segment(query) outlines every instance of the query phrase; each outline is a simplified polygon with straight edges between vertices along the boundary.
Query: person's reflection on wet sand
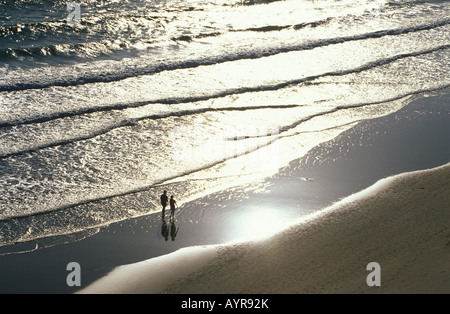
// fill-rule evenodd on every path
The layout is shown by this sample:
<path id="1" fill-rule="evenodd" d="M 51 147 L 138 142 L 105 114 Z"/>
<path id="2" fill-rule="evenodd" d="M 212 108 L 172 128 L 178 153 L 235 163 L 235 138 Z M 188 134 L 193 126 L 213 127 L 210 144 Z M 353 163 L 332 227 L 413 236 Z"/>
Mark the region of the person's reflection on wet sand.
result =
<path id="1" fill-rule="evenodd" d="M 168 226 L 166 222 L 165 216 L 162 216 L 162 220 L 163 224 L 162 225 L 161 234 L 166 241 L 168 240 L 169 234 L 169 230 Z"/>
<path id="2" fill-rule="evenodd" d="M 171 220 L 170 234 L 173 242 L 174 240 L 175 242 L 175 239 L 178 233 L 179 229 L 179 226 L 178 229 L 175 225 L 175 224 L 174 220 Z"/>

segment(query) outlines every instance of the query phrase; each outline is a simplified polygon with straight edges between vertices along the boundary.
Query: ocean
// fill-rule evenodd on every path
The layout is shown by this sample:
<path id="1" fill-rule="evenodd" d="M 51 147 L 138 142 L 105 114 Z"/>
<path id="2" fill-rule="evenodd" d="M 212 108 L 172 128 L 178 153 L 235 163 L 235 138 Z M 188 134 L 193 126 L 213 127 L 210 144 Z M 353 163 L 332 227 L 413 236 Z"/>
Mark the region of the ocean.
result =
<path id="1" fill-rule="evenodd" d="M 233 1 L 218 0 L 90 1 L 18 1 L 0 0 L 0 254 L 11 254 L 11 245 L 25 244 L 37 239 L 52 238 L 46 245 L 54 245 L 61 234 L 76 240 L 96 232 L 97 228 L 111 223 L 160 211 L 159 196 L 166 188 L 180 204 L 210 193 L 272 175 L 319 144 L 332 139 L 360 122 L 387 115 L 400 109 L 415 97 L 438 94 L 450 86 L 450 2 L 445 0 L 386 1 L 324 0 L 255 0 Z M 39 249 L 33 245 L 18 246 L 17 252 Z"/>

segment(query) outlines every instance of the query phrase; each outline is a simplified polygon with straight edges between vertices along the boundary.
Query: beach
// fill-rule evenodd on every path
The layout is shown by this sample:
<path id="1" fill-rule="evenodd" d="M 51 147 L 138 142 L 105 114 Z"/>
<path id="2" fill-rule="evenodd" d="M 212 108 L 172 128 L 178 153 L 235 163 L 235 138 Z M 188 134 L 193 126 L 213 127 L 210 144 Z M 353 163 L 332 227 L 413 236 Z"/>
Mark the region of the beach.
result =
<path id="1" fill-rule="evenodd" d="M 450 214 L 450 199 L 448 195 L 450 164 L 427 170 L 412 171 L 376 180 L 374 184 L 334 202 L 320 210 L 301 217 L 290 227 L 265 240 L 233 244 L 190 248 L 161 257 L 117 268 L 109 275 L 86 288 L 80 293 L 175 293 L 190 294 L 213 293 L 223 294 L 294 293 L 448 293 L 450 278 L 448 266 L 450 261 L 450 230 L 447 222 Z M 393 140 L 397 143 L 406 143 L 412 126 L 418 127 L 425 141 L 432 141 L 434 131 L 448 129 L 448 113 L 440 112 L 439 106 L 448 103 L 448 96 L 418 100 L 404 111 L 374 122 L 352 131 L 373 130 L 373 126 L 393 125 L 392 120 L 400 121 L 398 126 L 372 140 L 370 147 L 380 148 L 380 142 Z M 372 262 L 379 263 L 382 272 L 381 287 L 371 287 L 365 282 L 369 273 L 365 267 Z M 354 169 L 359 169 L 355 156 L 372 151 L 367 148 L 349 150 L 346 155 Z M 427 150 L 432 156 L 449 156 L 449 147 L 444 143 L 436 145 L 436 150 Z M 386 165 L 379 158 L 371 160 L 378 163 L 378 172 L 384 167 L 392 171 L 394 163 L 391 157 Z M 424 118 L 426 112 L 443 113 L 441 125 L 438 120 Z M 384 150 L 382 154 L 408 153 L 404 146 L 396 150 L 391 147 L 390 151 Z M 174 270 L 183 265 L 178 276 Z M 403 135 L 402 142 L 394 137 Z M 402 134 L 401 127 L 409 131 Z M 402 158 L 403 166 L 409 162 Z M 343 170 L 334 168 L 336 174 Z M 367 164 L 370 157 L 362 160 Z M 360 177 L 367 178 L 367 172 Z M 253 198 L 257 203 L 262 200 Z M 334 191 L 328 188 L 332 196 Z M 344 134 L 346 141 L 350 138 Z M 159 269 L 166 269 L 167 273 Z"/>
<path id="2" fill-rule="evenodd" d="M 398 293 L 402 294 L 433 293 L 449 293 L 450 277 L 448 266 L 450 262 L 450 234 L 448 224 L 450 199 L 448 195 L 450 164 L 434 169 L 409 173 L 381 180 L 374 185 L 330 207 L 303 219 L 297 224 L 265 241 L 213 247 L 198 247 L 177 252 L 160 258 L 118 268 L 109 275 L 81 292 L 88 293 L 244 294 L 351 293 Z M 365 267 L 373 262 L 379 263 L 381 270 L 380 286 L 371 287 L 365 282 L 369 274 Z M 174 276 L 168 268 L 178 268 L 180 263 L 185 264 L 180 269 L 181 279 L 173 280 Z"/>
<path id="3" fill-rule="evenodd" d="M 329 142 L 323 143 L 273 176 L 240 187 L 223 190 L 182 205 L 173 224 L 178 230 L 176 236 L 164 238 L 161 232 L 164 224 L 160 213 L 125 220 L 96 230 L 91 236 L 80 235 L 78 241 L 75 235 L 45 239 L 37 243 L 44 248 L 25 253 L 2 256 L 2 278 L 8 283 L 6 292 L 54 293 L 58 292 L 107 293 L 254 293 L 381 292 L 376 288 L 370 291 L 365 283 L 365 266 L 370 262 L 379 262 L 382 267 L 385 292 L 446 292 L 444 283 L 449 279 L 445 272 L 446 255 L 446 216 L 448 212 L 447 180 L 448 166 L 430 170 L 446 163 L 450 148 L 437 135 L 448 134 L 448 93 L 441 96 L 419 98 L 401 110 L 388 116 L 363 122 Z M 74 261 L 82 265 L 82 287 L 68 287 L 65 280 L 68 273 L 64 266 Z M 272 273 L 271 269 L 287 269 L 279 278 L 289 277 L 289 283 L 264 285 L 254 278 L 266 278 L 258 271 Z M 442 278 L 435 278 L 435 285 L 421 280 L 417 283 L 401 285 L 395 278 L 405 279 L 407 274 L 422 279 L 429 268 L 431 277 L 442 273 Z M 412 158 L 408 157 L 418 145 L 424 149 Z M 325 286 L 324 280 L 337 281 L 338 274 L 340 284 Z M 438 253 L 433 259 L 418 260 L 420 256 L 429 256 Z M 169 227 L 173 226 L 166 213 L 165 224 Z M 202 280 L 214 282 L 215 288 L 205 284 Z M 354 280 L 355 286 L 347 286 L 348 280 Z M 415 136 L 411 130 L 417 130 L 422 136 Z M 396 277 L 390 267 L 402 274 Z M 306 281 L 302 279 L 306 273 L 311 277 Z M 392 287 L 386 284 L 390 280 L 396 283 Z M 214 280 L 215 273 L 223 285 Z M 313 157 L 322 156 L 320 163 Z M 243 285 L 235 284 L 238 277 Z"/>
<path id="4" fill-rule="evenodd" d="M 450 53 L 450 2 L 443 0 L 405 1 L 363 0 L 328 0 L 310 1 L 288 0 L 234 1 L 123 0 L 59 2 L 41 1 L 7 1 L 0 6 L 0 294 L 147 293 L 156 294 L 213 293 L 448 293 L 448 197 L 450 150 Z M 160 197 L 164 190 L 179 204 L 171 218 L 170 208 L 163 212 Z M 381 277 L 381 286 L 371 287 L 369 278 Z"/>

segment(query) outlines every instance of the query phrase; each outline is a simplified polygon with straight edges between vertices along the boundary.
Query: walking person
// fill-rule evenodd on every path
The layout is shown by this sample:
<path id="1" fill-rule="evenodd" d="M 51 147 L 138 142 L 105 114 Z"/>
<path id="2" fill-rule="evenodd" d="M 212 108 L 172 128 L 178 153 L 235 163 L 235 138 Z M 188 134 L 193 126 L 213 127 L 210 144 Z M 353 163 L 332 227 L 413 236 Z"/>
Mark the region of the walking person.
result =
<path id="1" fill-rule="evenodd" d="M 165 189 L 164 191 L 160 198 L 162 207 L 163 207 L 162 210 L 162 214 L 164 217 L 165 213 L 165 208 L 166 208 L 168 204 L 168 199 L 167 192 Z"/>
<path id="2" fill-rule="evenodd" d="M 171 217 L 172 218 L 174 218 L 175 208 L 178 207 L 177 202 L 176 204 L 176 200 L 175 200 L 173 195 L 171 195 L 170 200 Z"/>

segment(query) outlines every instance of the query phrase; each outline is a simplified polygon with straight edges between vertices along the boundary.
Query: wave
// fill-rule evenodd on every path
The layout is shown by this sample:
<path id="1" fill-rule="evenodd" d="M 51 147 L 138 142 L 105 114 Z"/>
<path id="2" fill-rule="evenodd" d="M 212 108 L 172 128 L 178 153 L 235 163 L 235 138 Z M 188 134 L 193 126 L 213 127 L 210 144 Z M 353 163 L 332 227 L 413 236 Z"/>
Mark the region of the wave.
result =
<path id="1" fill-rule="evenodd" d="M 80 115 L 101 112 L 105 112 L 115 110 L 122 110 L 130 108 L 136 108 L 151 104 L 176 104 L 187 103 L 210 100 L 238 94 L 242 94 L 254 92 L 271 91 L 289 87 L 316 80 L 323 77 L 334 76 L 342 76 L 350 74 L 363 72 L 371 69 L 383 66 L 401 59 L 420 56 L 436 52 L 442 50 L 450 49 L 450 44 L 448 44 L 429 49 L 415 52 L 396 55 L 391 57 L 377 60 L 352 69 L 327 72 L 315 75 L 287 81 L 275 84 L 240 88 L 226 90 L 215 94 L 180 98 L 170 98 L 122 104 L 117 104 L 93 107 L 83 108 L 76 110 L 66 111 L 54 113 L 46 116 L 30 117 L 18 120 L 6 121 L 0 123 L 0 128 L 11 127 L 30 124 L 35 124 L 42 123 L 58 119 L 72 117 Z"/>
<path id="2" fill-rule="evenodd" d="M 370 39 L 380 38 L 386 36 L 392 36 L 429 30 L 450 24 L 450 18 L 430 24 L 421 25 L 405 28 L 393 29 L 349 36 L 339 37 L 303 44 L 296 46 L 280 47 L 250 52 L 242 52 L 231 55 L 209 58 L 198 60 L 189 60 L 148 66 L 144 66 L 140 68 L 134 68 L 132 72 L 121 69 L 120 73 L 115 73 L 111 72 L 107 75 L 87 74 L 83 77 L 66 77 L 63 79 L 58 79 L 48 82 L 18 83 L 11 85 L 4 85 L 0 86 L 0 92 L 5 91 L 18 91 L 32 89 L 42 89 L 57 86 L 64 87 L 75 86 L 93 83 L 101 83 L 114 82 L 134 77 L 155 74 L 161 72 L 182 69 L 193 68 L 201 66 L 218 64 L 228 62 L 249 59 L 256 59 L 275 55 L 288 52 L 310 50 L 321 47 L 348 42 Z"/>
<path id="3" fill-rule="evenodd" d="M 44 63 L 49 56 L 58 58 L 59 63 L 64 64 L 74 64 L 77 62 L 84 62 L 97 58 L 111 56 L 116 52 L 120 52 L 125 48 L 129 48 L 133 46 L 132 42 L 126 40 L 119 42 L 112 40 L 101 40 L 103 41 L 83 42 L 72 44 L 58 44 L 47 46 L 20 48 L 8 48 L 0 50 L 0 60 L 5 61 L 25 58 L 30 57 Z M 129 53 L 128 58 L 132 53 L 131 48 Z M 115 57 L 116 60 L 121 58 Z"/>
<path id="4" fill-rule="evenodd" d="M 113 125 L 83 137 L 77 137 L 70 139 L 58 141 L 39 146 L 34 147 L 27 149 L 1 155 L 0 156 L 0 160 L 32 153 L 44 149 L 65 145 L 74 143 L 94 138 L 101 135 L 106 134 L 116 129 L 128 126 L 134 126 L 137 122 L 145 120 L 150 120 L 162 119 L 172 117 L 180 117 L 212 112 L 237 111 L 241 111 L 265 109 L 286 109 L 299 107 L 302 106 L 293 104 L 291 105 L 273 105 L 259 106 L 237 107 L 202 108 L 195 110 L 186 110 L 162 114 L 149 115 L 132 119 L 127 119 L 117 122 Z"/>
<path id="5" fill-rule="evenodd" d="M 282 0 L 244 0 L 240 1 L 240 4 L 246 6 L 258 5 L 263 4 L 267 4 L 280 1 L 284 1 Z"/>
<path id="6" fill-rule="evenodd" d="M 259 27 L 255 27 L 243 29 L 233 30 L 236 32 L 265 32 L 278 31 L 291 28 L 291 29 L 298 30 L 308 27 L 314 28 L 328 23 L 335 19 L 330 17 L 319 21 L 301 23 L 293 25 L 271 25 Z"/>
<path id="7" fill-rule="evenodd" d="M 447 2 L 447 0 L 406 0 L 402 1 L 389 1 L 385 4 L 392 7 L 406 7 L 418 5 L 432 3 L 432 4 L 441 3 L 441 4 Z"/>
<path id="8" fill-rule="evenodd" d="M 133 46 L 133 41 L 127 40 L 122 40 L 118 42 L 110 39 L 105 39 L 100 41 L 82 42 L 74 44 L 58 44 L 47 46 L 30 47 L 10 48 L 0 49 L 0 60 L 4 61 L 16 59 L 22 57 L 46 57 L 50 56 L 70 58 L 78 57 L 79 61 L 95 57 L 112 55 L 115 51 L 121 51 Z M 38 31 L 40 36 L 51 37 L 55 35 L 65 34 L 74 32 L 74 29 L 68 26 L 66 22 L 53 22 L 49 23 L 39 23 L 15 26 L 0 27 L 0 36 L 14 42 L 16 36 L 21 40 L 24 36 L 35 37 Z M 327 23 L 333 19 L 329 18 L 324 20 L 293 25 L 272 25 L 243 29 L 231 30 L 231 32 L 265 32 L 278 31 L 290 28 L 296 30 L 308 27 L 316 27 Z M 195 39 L 214 37 L 223 35 L 226 33 L 215 31 L 217 32 L 202 33 L 195 35 L 184 35 L 170 38 L 174 41 L 185 41 L 189 42 Z M 77 35 L 84 33 L 89 26 L 85 21 L 83 27 L 76 31 Z M 158 22 L 159 28 L 163 29 L 165 27 Z M 139 42 L 139 39 L 135 39 L 134 42 Z M 146 19 L 152 20 L 150 17 Z"/>
<path id="9" fill-rule="evenodd" d="M 303 118 L 291 124 L 283 126 L 278 128 L 278 132 L 277 137 L 280 138 L 300 134 L 305 132 L 296 133 L 296 134 L 283 135 L 283 133 L 286 133 L 302 124 L 311 120 L 315 118 L 328 115 L 337 112 L 341 110 L 345 110 L 370 106 L 378 105 L 388 103 L 407 98 L 411 96 L 419 95 L 421 94 L 435 92 L 449 88 L 450 84 L 449 84 L 435 88 L 423 89 L 395 96 L 388 99 L 385 99 L 373 102 L 360 103 L 351 105 L 343 106 L 338 106 L 329 110 L 317 113 Z M 255 135 L 257 136 L 249 135 L 243 135 L 228 139 L 230 140 L 240 140 L 252 138 L 260 138 L 265 136 L 263 135 Z M 349 124 L 355 123 L 355 121 L 351 121 Z M 267 137 L 273 136 L 268 134 Z M 338 126 L 336 126 L 331 128 L 337 128 Z"/>
<path id="10" fill-rule="evenodd" d="M 9 61 L 20 60 L 24 57 L 37 58 L 42 62 L 46 62 L 40 57 L 52 57 L 65 58 L 67 63 L 79 62 L 105 56 L 112 56 L 115 52 L 131 51 L 134 44 L 139 44 L 141 40 L 150 41 L 151 37 L 164 29 L 164 25 L 151 17 L 139 17 L 125 16 L 118 20 L 113 17 L 108 16 L 97 20 L 83 20 L 78 28 L 74 28 L 68 25 L 66 21 L 54 21 L 24 24 L 9 26 L 0 26 L 0 35 L 9 45 L 1 45 L 6 48 L 0 49 L 0 61 Z M 152 24 L 152 30 L 146 30 L 147 37 L 143 40 L 130 31 L 134 27 L 120 28 L 120 24 L 137 24 L 144 19 L 146 24 Z M 141 31 L 138 26 L 136 32 Z M 17 47 L 18 43 L 22 46 Z"/>
<path id="11" fill-rule="evenodd" d="M 31 23 L 27 23 L 15 25 L 8 25 L 0 26 L 0 36 L 5 39 L 9 39 L 12 40 L 24 38 L 33 37 L 38 33 L 43 34 L 50 35 L 53 33 L 65 31 L 74 29 L 67 25 L 66 21 L 60 20 L 56 20 L 54 21 L 46 21 Z"/>

